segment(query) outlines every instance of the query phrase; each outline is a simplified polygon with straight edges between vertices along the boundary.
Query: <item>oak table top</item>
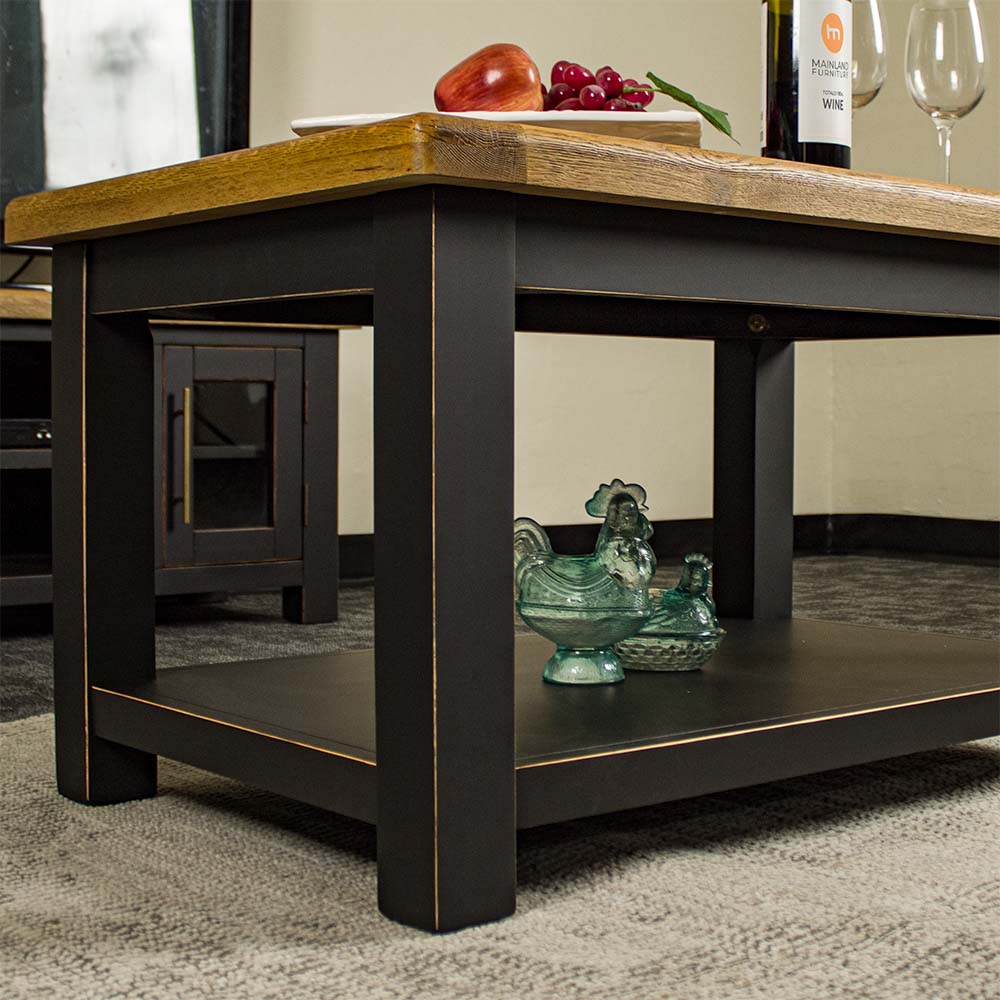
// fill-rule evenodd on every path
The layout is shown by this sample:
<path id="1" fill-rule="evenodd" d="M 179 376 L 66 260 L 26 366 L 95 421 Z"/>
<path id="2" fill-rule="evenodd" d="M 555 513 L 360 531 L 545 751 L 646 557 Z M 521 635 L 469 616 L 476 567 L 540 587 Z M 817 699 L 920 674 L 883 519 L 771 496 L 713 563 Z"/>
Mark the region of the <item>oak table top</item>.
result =
<path id="1" fill-rule="evenodd" d="M 35 288 L 1 288 L 0 293 L 0 320 L 51 320 L 51 291 Z"/>
<path id="2" fill-rule="evenodd" d="M 471 186 L 547 196 L 636 204 L 669 209 L 728 214 L 976 242 L 1000 243 L 1000 193 L 996 192 L 637 140 L 532 126 L 417 114 L 372 125 L 331 131 L 83 185 L 25 196 L 12 201 L 6 210 L 5 239 L 9 244 L 46 245 L 172 226 L 185 223 L 360 196 L 386 190 L 430 184 Z"/>

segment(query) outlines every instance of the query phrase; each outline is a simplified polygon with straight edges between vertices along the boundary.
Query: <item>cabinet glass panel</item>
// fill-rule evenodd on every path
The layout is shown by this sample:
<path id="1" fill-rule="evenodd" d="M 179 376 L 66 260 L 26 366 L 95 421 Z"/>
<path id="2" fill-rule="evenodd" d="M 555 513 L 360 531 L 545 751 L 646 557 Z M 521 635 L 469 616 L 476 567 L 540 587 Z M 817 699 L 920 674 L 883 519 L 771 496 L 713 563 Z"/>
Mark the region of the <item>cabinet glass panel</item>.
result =
<path id="1" fill-rule="evenodd" d="M 266 381 L 195 381 L 192 419 L 193 525 L 196 530 L 259 527 L 273 526 L 274 462 L 273 429 L 273 383 Z"/>

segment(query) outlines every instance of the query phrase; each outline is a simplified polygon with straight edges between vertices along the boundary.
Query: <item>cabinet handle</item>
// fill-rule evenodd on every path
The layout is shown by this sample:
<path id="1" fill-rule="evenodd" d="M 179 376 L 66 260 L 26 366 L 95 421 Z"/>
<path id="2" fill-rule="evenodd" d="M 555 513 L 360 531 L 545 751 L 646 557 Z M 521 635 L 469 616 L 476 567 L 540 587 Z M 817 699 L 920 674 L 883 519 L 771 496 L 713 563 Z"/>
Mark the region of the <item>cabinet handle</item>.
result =
<path id="1" fill-rule="evenodd" d="M 183 503 L 183 524 L 191 524 L 191 479 L 192 457 L 192 391 L 191 387 L 184 387 L 183 392 L 183 491 L 182 495 Z"/>

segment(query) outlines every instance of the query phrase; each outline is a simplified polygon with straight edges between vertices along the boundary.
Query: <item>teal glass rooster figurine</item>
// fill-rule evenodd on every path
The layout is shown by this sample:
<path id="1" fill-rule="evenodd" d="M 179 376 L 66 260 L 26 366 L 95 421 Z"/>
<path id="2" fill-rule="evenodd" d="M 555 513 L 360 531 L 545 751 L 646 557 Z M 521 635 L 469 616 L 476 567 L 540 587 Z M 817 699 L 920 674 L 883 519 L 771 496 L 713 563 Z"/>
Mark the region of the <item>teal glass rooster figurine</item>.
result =
<path id="1" fill-rule="evenodd" d="M 609 484 L 602 484 L 585 506 L 588 515 L 605 518 L 593 554 L 581 556 L 555 554 L 545 530 L 531 518 L 518 518 L 514 523 L 514 557 L 515 581 L 518 591 L 517 608 L 524 621 L 534 630 L 557 644 L 557 650 L 544 666 L 543 679 L 560 684 L 607 684 L 625 680 L 624 670 L 612 646 L 637 632 L 652 614 L 647 590 L 657 564 L 648 540 L 653 532 L 645 513 L 646 493 L 642 486 L 615 479 Z"/>

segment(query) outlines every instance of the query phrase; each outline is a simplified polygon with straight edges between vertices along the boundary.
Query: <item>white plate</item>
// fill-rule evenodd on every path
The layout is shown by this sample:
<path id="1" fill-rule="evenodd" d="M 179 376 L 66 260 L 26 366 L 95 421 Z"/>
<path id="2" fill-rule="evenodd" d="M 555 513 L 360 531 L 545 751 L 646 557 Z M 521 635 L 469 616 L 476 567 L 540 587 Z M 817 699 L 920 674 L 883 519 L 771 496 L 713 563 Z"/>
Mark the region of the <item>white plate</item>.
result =
<path id="1" fill-rule="evenodd" d="M 682 145 L 700 146 L 701 116 L 694 111 L 642 112 L 567 111 L 536 112 L 532 111 L 503 112 L 474 111 L 470 112 L 435 112 L 462 118 L 533 125 L 651 140 Z M 302 136 L 339 128 L 374 124 L 407 115 L 411 112 L 340 115 L 297 119 L 291 122 L 291 130 Z"/>

